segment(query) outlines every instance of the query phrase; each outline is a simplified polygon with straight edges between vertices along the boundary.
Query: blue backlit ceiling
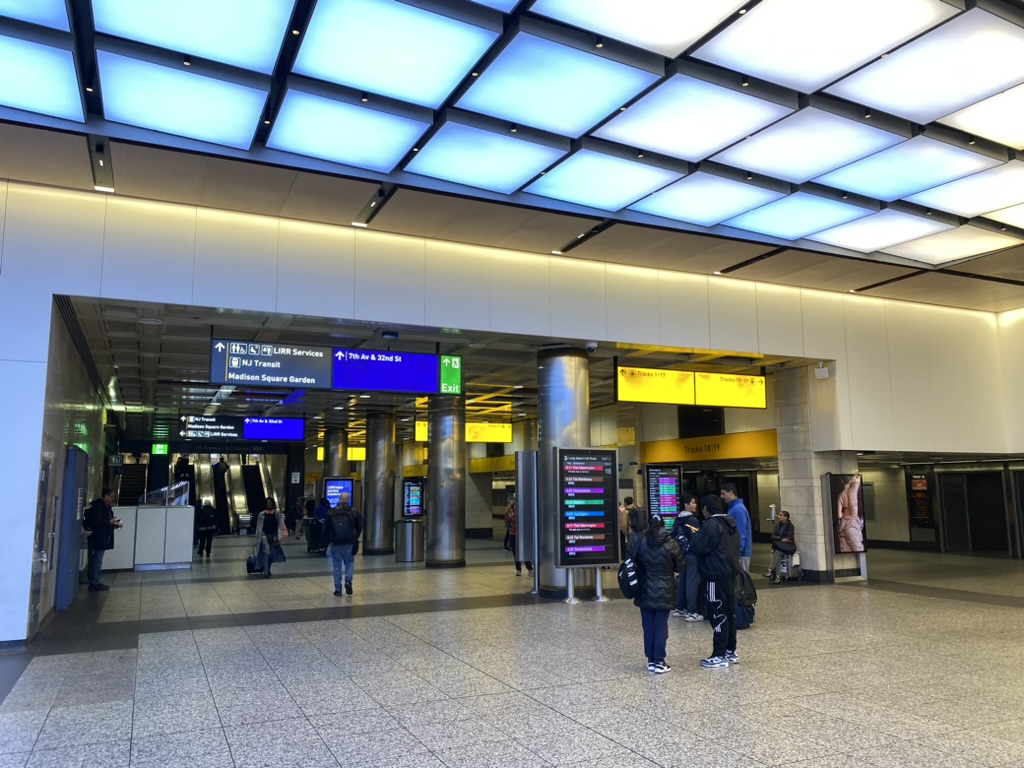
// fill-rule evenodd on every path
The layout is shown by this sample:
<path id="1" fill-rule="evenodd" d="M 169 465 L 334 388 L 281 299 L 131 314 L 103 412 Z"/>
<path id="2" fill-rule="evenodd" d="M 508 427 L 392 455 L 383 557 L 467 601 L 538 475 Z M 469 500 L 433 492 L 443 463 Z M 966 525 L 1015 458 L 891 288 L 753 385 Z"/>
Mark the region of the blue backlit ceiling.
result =
<path id="1" fill-rule="evenodd" d="M 176 0 L 0 1 L 0 62 L 8 76 L 0 86 L 0 118 L 54 129 L 256 159 L 362 179 L 670 229 L 800 245 L 802 249 L 928 267 L 997 250 L 1024 237 L 1010 211 L 1024 202 L 1020 105 L 1024 103 L 1024 14 L 1009 0 L 963 3 L 940 0 L 774 0 L 703 3 L 601 0 L 476 0 L 465 2 L 382 0 Z M 82 54 L 82 27 L 95 27 L 94 48 Z"/>

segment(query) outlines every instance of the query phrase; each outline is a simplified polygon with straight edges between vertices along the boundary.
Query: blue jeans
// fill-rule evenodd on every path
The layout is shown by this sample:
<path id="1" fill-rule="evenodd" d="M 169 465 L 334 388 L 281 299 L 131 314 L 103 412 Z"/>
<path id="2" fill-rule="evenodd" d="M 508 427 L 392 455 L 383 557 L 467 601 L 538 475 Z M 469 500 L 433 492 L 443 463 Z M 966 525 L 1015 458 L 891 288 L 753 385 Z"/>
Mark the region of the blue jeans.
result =
<path id="1" fill-rule="evenodd" d="M 352 544 L 341 545 L 337 544 L 331 544 L 327 550 L 332 560 L 335 591 L 341 591 L 343 581 L 351 582 L 353 580 L 354 568 L 354 557 Z"/>
<path id="2" fill-rule="evenodd" d="M 88 576 L 89 586 L 95 586 L 101 584 L 101 572 L 104 556 L 106 550 L 89 548 Z"/>
<path id="3" fill-rule="evenodd" d="M 668 634 L 668 620 L 670 611 L 666 609 L 653 609 L 640 607 L 644 637 L 645 653 L 649 662 L 660 662 L 666 660 L 666 649 Z"/>

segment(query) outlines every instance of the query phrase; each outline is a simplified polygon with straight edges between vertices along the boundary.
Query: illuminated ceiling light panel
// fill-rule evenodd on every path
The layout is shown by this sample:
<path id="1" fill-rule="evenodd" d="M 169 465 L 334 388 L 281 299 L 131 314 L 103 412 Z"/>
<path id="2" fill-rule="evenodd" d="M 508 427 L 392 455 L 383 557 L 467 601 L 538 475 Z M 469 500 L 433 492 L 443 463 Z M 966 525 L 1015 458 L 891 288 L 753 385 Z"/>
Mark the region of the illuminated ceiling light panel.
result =
<path id="1" fill-rule="evenodd" d="M 80 122 L 85 120 L 73 51 L 0 35 L 0 70 L 6 74 L 0 81 L 0 104 L 22 110 Z"/>
<path id="2" fill-rule="evenodd" d="M 590 150 L 583 149 L 568 158 L 526 188 L 526 192 L 608 211 L 616 211 L 683 177 L 682 173 L 619 158 Z"/>
<path id="3" fill-rule="evenodd" d="M 955 213 L 966 218 L 970 218 L 1013 206 L 1024 202 L 1024 162 L 1013 161 L 1001 166 L 922 192 L 906 199 L 912 202 L 925 206 Z"/>
<path id="4" fill-rule="evenodd" d="M 471 0 L 474 2 L 503 12 L 504 13 L 511 13 L 521 0 Z"/>
<path id="5" fill-rule="evenodd" d="M 112 121 L 216 144 L 248 150 L 260 120 L 268 91 L 178 70 L 97 49 L 105 118 Z"/>
<path id="6" fill-rule="evenodd" d="M 149 44 L 172 51 L 208 59 L 266 74 L 273 72 L 293 11 L 295 1 L 265 0 L 172 0 L 140 2 L 126 2 L 122 0 L 92 0 L 93 15 L 97 32 Z"/>
<path id="7" fill-rule="evenodd" d="M 920 238 L 953 228 L 952 225 L 937 220 L 886 209 L 875 214 L 820 232 L 808 236 L 808 239 L 833 245 L 864 253 L 879 251 L 897 244 Z"/>
<path id="8" fill-rule="evenodd" d="M 969 11 L 827 89 L 831 94 L 924 124 L 1024 82 L 1024 29 L 980 9 Z"/>
<path id="9" fill-rule="evenodd" d="M 694 57 L 749 75 L 780 84 L 804 93 L 812 93 L 955 14 L 955 8 L 938 0 L 859 0 L 842 2 L 815 0 L 773 0 L 756 6 L 696 51 Z"/>
<path id="10" fill-rule="evenodd" d="M 294 67 L 295 73 L 416 104 L 436 108 L 441 105 L 501 33 L 499 29 L 487 29 L 449 17 L 436 14 L 393 0 L 346 0 L 342 2 L 322 2 L 317 4 L 306 30 Z"/>
<path id="11" fill-rule="evenodd" d="M 446 122 L 405 167 L 410 172 L 507 194 L 512 193 L 568 153 L 568 143 L 561 149 L 453 122 Z"/>
<path id="12" fill-rule="evenodd" d="M 895 200 L 950 181 L 1000 164 L 999 160 L 922 136 L 917 137 L 819 177 L 815 181 L 840 189 L 888 201 Z"/>
<path id="13" fill-rule="evenodd" d="M 800 191 L 789 196 L 726 221 L 725 225 L 789 240 L 796 240 L 810 234 L 870 215 L 873 211 Z"/>
<path id="14" fill-rule="evenodd" d="M 998 211 L 993 212 L 987 215 L 987 218 L 1012 226 L 1024 229 L 1024 204 L 1014 206 Z"/>
<path id="15" fill-rule="evenodd" d="M 627 65 L 528 33 L 520 32 L 476 80 L 456 105 L 460 108 L 519 124 L 523 124 L 565 136 L 578 137 L 658 79 L 654 73 Z"/>
<path id="16" fill-rule="evenodd" d="M 70 32 L 70 28 L 66 0 L 32 0 L 28 3 L 24 0 L 0 0 L 0 15 L 26 22 L 59 30 L 65 32 Z"/>
<path id="17" fill-rule="evenodd" d="M 378 111 L 362 104 L 349 104 L 289 88 L 280 108 L 267 144 L 269 148 L 386 173 L 393 169 L 429 127 L 429 122 Z"/>
<path id="18" fill-rule="evenodd" d="M 1018 149 L 1024 149 L 1024 84 L 991 97 L 940 119 L 939 122 L 959 129 L 969 134 L 981 137 Z"/>
<path id="19" fill-rule="evenodd" d="M 704 172 L 696 172 L 630 206 L 631 210 L 710 227 L 723 221 L 784 197 L 785 193 L 725 178 Z"/>
<path id="20" fill-rule="evenodd" d="M 677 74 L 593 133 L 601 138 L 691 161 L 697 162 L 741 139 L 794 112 L 793 108 L 720 86 L 687 75 Z"/>
<path id="21" fill-rule="evenodd" d="M 686 49 L 743 6 L 748 0 L 730 0 L 726 2 L 666 2 L 662 0 L 632 0 L 628 4 L 617 0 L 589 0 L 583 3 L 578 0 L 537 0 L 530 8 L 532 12 L 648 50 L 654 51 L 670 58 L 676 58 Z"/>
<path id="22" fill-rule="evenodd" d="M 727 165 L 796 183 L 801 183 L 839 167 L 905 141 L 905 137 L 815 108 L 806 108 L 716 155 L 713 159 Z"/>
<path id="23" fill-rule="evenodd" d="M 961 227 L 884 249 L 887 253 L 935 265 L 941 264 L 1020 245 L 1024 242 L 1019 238 L 970 226 Z"/>

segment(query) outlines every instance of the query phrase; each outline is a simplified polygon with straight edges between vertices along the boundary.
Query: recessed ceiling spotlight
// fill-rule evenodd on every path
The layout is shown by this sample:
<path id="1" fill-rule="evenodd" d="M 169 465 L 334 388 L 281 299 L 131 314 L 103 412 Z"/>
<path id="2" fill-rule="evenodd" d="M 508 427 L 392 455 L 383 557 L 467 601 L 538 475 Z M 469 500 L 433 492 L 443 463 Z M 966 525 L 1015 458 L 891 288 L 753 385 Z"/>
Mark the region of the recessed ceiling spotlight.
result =
<path id="1" fill-rule="evenodd" d="M 748 87 L 749 85 L 749 80 L 747 76 L 743 76 L 741 82 L 741 86 L 744 87 Z"/>
<path id="2" fill-rule="evenodd" d="M 361 102 L 366 103 L 368 102 L 368 95 L 366 92 L 362 92 L 361 95 Z"/>
<path id="3" fill-rule="evenodd" d="M 638 159 L 642 159 L 644 157 L 644 153 L 642 149 L 641 149 L 637 151 L 637 157 Z"/>
<path id="4" fill-rule="evenodd" d="M 371 397 L 369 394 L 360 394 L 359 397 L 361 399 L 367 399 Z"/>
<path id="5" fill-rule="evenodd" d="M 292 33 L 295 37 L 296 36 L 300 35 L 300 30 L 298 29 L 292 29 Z"/>
<path id="6" fill-rule="evenodd" d="M 191 59 L 190 55 L 184 55 L 183 60 L 183 64 L 186 68 L 191 66 Z"/>
<path id="7" fill-rule="evenodd" d="M 395 330 L 385 330 L 381 332 L 381 338 L 385 340 L 395 340 L 399 338 L 399 332 Z"/>
<path id="8" fill-rule="evenodd" d="M 604 41 L 602 37 L 598 37 L 595 42 L 595 47 L 601 50 L 604 46 Z"/>
<path id="9" fill-rule="evenodd" d="M 976 144 L 976 140 L 974 136 L 969 134 L 968 139 L 968 145 L 974 145 Z"/>
<path id="10" fill-rule="evenodd" d="M 510 132 L 513 133 L 517 133 L 518 129 L 517 124 L 514 123 L 510 125 Z"/>
<path id="11" fill-rule="evenodd" d="M 715 271 L 714 270 L 713 275 L 717 276 L 721 276 L 722 273 L 719 271 Z"/>
<path id="12" fill-rule="evenodd" d="M 753 179 L 753 175 L 752 173 L 748 171 L 746 175 L 746 179 L 748 180 L 752 180 Z"/>
<path id="13" fill-rule="evenodd" d="M 560 250 L 553 250 L 549 253 L 552 255 L 563 255 L 563 252 Z"/>
<path id="14" fill-rule="evenodd" d="M 865 107 L 863 115 L 865 119 L 870 119 L 873 117 L 873 113 L 869 107 Z"/>
<path id="15" fill-rule="evenodd" d="M 522 389 L 524 385 L 518 384 L 517 385 L 513 385 L 513 389 Z"/>

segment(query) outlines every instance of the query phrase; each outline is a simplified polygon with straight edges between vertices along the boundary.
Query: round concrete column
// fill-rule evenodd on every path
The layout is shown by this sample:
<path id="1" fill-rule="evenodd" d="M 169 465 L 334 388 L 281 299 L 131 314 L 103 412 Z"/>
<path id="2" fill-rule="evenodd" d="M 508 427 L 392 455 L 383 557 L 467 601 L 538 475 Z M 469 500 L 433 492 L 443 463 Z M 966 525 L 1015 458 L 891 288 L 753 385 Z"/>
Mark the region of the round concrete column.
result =
<path id="1" fill-rule="evenodd" d="M 561 598 L 567 595 L 566 569 L 556 568 L 559 543 L 557 496 L 556 492 L 557 472 L 554 448 L 576 448 L 589 447 L 590 439 L 589 406 L 589 356 L 584 350 L 565 348 L 541 350 L 538 354 L 538 473 L 539 477 L 538 532 L 540 591 L 542 597 Z M 594 590 L 593 569 L 577 569 L 574 584 L 575 592 L 585 594 Z"/>
<path id="2" fill-rule="evenodd" d="M 465 567 L 466 490 L 465 398 L 461 396 L 436 395 L 428 399 L 429 439 L 426 498 L 426 543 L 425 566 L 430 567 Z"/>
<path id="3" fill-rule="evenodd" d="M 363 552 L 368 555 L 389 554 L 394 553 L 394 511 L 396 451 L 396 422 L 394 413 L 368 413 L 366 420 L 366 454 L 363 496 L 364 502 L 362 511 L 364 516 Z"/>
<path id="4" fill-rule="evenodd" d="M 324 477 L 346 477 L 349 473 L 347 456 L 348 450 L 348 438 L 346 429 L 332 429 L 325 432 Z"/>

